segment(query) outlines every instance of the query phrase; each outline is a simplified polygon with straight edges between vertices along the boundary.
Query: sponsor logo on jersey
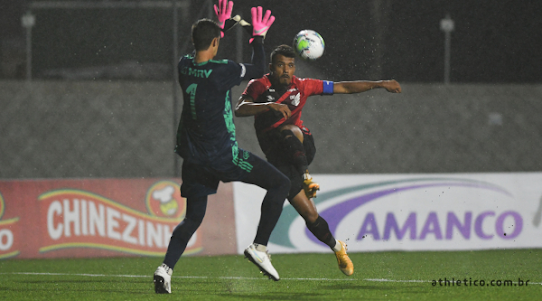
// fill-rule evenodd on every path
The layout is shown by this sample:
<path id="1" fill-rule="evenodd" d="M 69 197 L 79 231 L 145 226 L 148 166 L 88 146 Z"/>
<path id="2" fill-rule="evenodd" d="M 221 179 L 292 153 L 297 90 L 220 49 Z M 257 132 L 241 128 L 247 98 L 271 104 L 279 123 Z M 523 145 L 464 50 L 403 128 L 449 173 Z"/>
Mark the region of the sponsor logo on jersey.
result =
<path id="1" fill-rule="evenodd" d="M 300 103 L 300 95 L 299 93 L 295 95 L 290 95 L 291 104 L 294 106 L 298 106 Z"/>
<path id="2" fill-rule="evenodd" d="M 209 78 L 209 77 L 213 70 L 205 70 L 188 67 L 187 68 L 186 66 L 181 69 L 181 73 L 186 75 L 195 77 L 200 78 Z"/>

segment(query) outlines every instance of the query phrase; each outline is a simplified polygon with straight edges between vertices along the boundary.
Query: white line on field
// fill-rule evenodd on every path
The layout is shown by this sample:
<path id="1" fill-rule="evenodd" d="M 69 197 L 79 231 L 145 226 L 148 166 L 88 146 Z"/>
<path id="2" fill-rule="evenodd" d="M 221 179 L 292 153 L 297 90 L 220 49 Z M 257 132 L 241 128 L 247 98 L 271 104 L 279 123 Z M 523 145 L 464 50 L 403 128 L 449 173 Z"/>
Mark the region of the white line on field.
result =
<path id="1" fill-rule="evenodd" d="M 72 276 L 95 277 L 109 277 L 132 278 L 151 278 L 153 275 L 117 275 L 95 274 L 82 274 L 60 273 L 49 273 L 27 272 L 14 272 L 12 273 L 0 273 L 0 275 L 4 274 L 23 275 L 33 275 L 56 276 Z M 172 276 L 172 278 L 187 279 L 224 279 L 247 280 L 267 280 L 267 278 L 261 277 L 249 277 L 223 276 L 219 277 L 197 276 Z M 353 281 L 358 279 L 344 279 L 322 278 L 280 278 L 286 280 L 311 281 Z"/>
<path id="2" fill-rule="evenodd" d="M 366 279 L 344 278 L 345 279 L 329 278 L 281 278 L 282 280 L 301 281 L 354 281 L 358 280 L 374 282 L 410 283 L 431 283 L 433 280 L 411 280 L 379 279 L 370 278 Z M 13 272 L 11 273 L 0 273 L 0 275 L 31 275 L 54 276 L 71 276 L 94 277 L 109 277 L 132 278 L 151 278 L 153 275 L 118 275 L 96 274 L 82 274 L 60 273 L 49 273 L 27 272 Z M 172 276 L 172 278 L 185 279 L 223 279 L 246 280 L 267 280 L 267 278 L 261 277 L 241 277 L 231 276 L 227 277 L 223 276 L 219 277 L 199 276 Z M 528 282 L 532 285 L 542 285 L 542 282 Z"/>
<path id="3" fill-rule="evenodd" d="M 1 274 L 25 275 L 32 275 L 53 276 L 74 276 L 95 277 L 105 277 L 109 276 L 113 277 L 134 278 L 139 278 L 148 277 L 150 276 L 136 275 L 116 275 L 94 274 L 81 274 L 59 273 L 48 273 L 28 272 L 15 272 L 11 273 L 0 273 Z"/>

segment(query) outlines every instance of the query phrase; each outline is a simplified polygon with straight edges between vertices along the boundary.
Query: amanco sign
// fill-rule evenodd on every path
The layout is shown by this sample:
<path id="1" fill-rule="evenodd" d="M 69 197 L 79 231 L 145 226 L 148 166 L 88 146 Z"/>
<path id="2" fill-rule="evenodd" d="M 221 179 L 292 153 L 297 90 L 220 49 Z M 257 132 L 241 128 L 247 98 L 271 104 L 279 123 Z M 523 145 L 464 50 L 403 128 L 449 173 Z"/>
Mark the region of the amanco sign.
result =
<path id="1" fill-rule="evenodd" d="M 340 237 L 341 233 L 353 238 L 349 245 L 350 249 L 362 248 L 367 249 L 368 245 L 388 249 L 427 249 L 454 248 L 462 246 L 467 249 L 493 245 L 492 241 L 497 239 L 512 240 L 521 235 L 523 228 L 523 215 L 514 209 L 516 205 L 513 195 L 504 188 L 487 182 L 458 179 L 434 178 L 436 179 L 415 179 L 393 183 L 372 183 L 371 187 L 366 186 L 358 191 L 357 195 L 342 200 L 322 211 L 321 215 L 328 219 L 331 228 Z M 351 231 L 358 228 L 356 232 Z"/>
<path id="2" fill-rule="evenodd" d="M 313 176 L 321 184 L 322 190 L 314 201 L 321 216 L 326 219 L 335 238 L 347 241 L 349 252 L 392 250 L 467 250 L 501 248 L 519 248 L 542 247 L 542 232 L 533 213 L 542 210 L 540 202 L 542 174 L 538 173 L 515 174 L 386 175 Z M 295 210 L 289 204 L 284 207 L 282 215 L 270 241 L 279 252 L 325 252 L 329 249 L 311 234 Z"/>

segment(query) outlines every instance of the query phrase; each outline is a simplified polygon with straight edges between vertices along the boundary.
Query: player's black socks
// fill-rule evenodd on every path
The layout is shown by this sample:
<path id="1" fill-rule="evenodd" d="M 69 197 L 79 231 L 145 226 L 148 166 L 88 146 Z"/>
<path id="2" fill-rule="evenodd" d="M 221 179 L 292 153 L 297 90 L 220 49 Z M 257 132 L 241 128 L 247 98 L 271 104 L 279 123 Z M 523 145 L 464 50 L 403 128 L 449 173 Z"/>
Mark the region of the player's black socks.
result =
<path id="1" fill-rule="evenodd" d="M 301 174 L 305 173 L 306 170 L 308 170 L 308 163 L 303 144 L 294 134 L 291 130 L 282 130 L 281 134 L 284 140 L 285 149 L 289 156 L 292 162 Z"/>
<path id="2" fill-rule="evenodd" d="M 248 176 L 242 180 L 245 183 L 255 184 L 256 185 L 267 190 L 267 192 L 262 202 L 261 209 L 260 220 L 254 242 L 255 243 L 267 246 L 271 234 L 280 217 L 285 199 L 290 188 L 290 180 L 282 173 L 270 164 L 258 158 L 254 164 L 252 170 Z"/>
<path id="3" fill-rule="evenodd" d="M 164 263 L 168 266 L 173 269 L 181 256 L 183 254 L 190 239 L 199 227 L 205 215 L 207 204 L 207 196 L 194 197 L 191 197 L 187 199 L 186 215 L 184 219 L 174 230 L 171 237 L 171 242 L 169 245 L 165 256 Z"/>
<path id="4" fill-rule="evenodd" d="M 313 223 L 306 223 L 307 227 L 315 237 L 327 245 L 331 248 L 333 248 L 336 244 L 336 240 L 332 234 L 331 233 L 328 224 L 322 217 L 318 216 L 317 220 Z"/>

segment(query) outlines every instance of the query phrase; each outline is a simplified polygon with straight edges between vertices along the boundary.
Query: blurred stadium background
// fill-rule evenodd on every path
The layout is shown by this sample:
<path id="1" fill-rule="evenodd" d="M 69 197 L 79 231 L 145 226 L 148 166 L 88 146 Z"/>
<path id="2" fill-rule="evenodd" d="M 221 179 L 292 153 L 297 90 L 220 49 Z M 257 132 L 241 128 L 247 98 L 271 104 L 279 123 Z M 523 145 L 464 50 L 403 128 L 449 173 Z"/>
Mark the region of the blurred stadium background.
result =
<path id="1" fill-rule="evenodd" d="M 387 0 L 353 1 L 259 1 L 237 0 L 233 12 L 249 19 L 249 7 L 259 5 L 272 10 L 277 19 L 266 39 L 266 51 L 279 44 L 290 44 L 295 33 L 306 28 L 320 32 L 326 41 L 326 54 L 314 63 L 298 61 L 298 76 L 333 80 L 376 79 L 396 78 L 403 86 L 403 94 L 395 95 L 378 90 L 352 96 L 314 97 L 308 102 L 303 119 L 316 137 L 318 153 L 312 167 L 312 173 L 425 173 L 541 171 L 542 163 L 539 159 L 542 146 L 542 85 L 541 20 L 537 13 L 542 7 L 542 2 L 526 1 L 510 5 L 510 1 L 409 1 Z M 29 1 L 3 0 L 0 6 L 0 104 L 0 179 L 53 178 L 95 178 L 170 177 L 179 175 L 181 159 L 173 155 L 174 139 L 182 97 L 175 81 L 174 65 L 179 56 L 192 50 L 189 40 L 190 24 L 202 17 L 213 17 L 212 1 L 179 0 L 73 1 Z M 223 41 L 219 57 L 248 61 L 250 56 L 246 35 L 238 29 Z M 236 118 L 240 146 L 261 155 L 252 127 L 252 118 Z M 447 15 L 455 23 L 450 35 L 450 69 L 446 74 L 445 35 L 440 23 Z M 233 91 L 234 102 L 243 90 L 243 84 Z"/>

